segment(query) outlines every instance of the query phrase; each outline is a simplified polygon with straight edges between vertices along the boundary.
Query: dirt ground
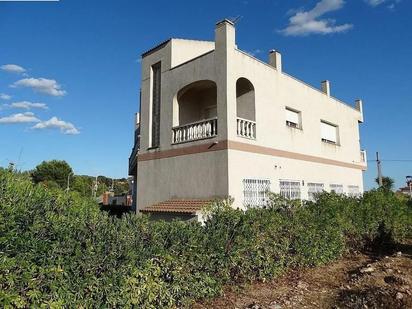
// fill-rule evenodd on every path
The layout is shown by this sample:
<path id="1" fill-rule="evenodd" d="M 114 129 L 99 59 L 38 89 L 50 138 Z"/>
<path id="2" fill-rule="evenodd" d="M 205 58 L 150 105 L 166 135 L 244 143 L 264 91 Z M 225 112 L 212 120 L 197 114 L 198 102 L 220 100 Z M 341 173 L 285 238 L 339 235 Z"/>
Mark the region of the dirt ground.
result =
<path id="1" fill-rule="evenodd" d="M 194 308 L 198 309 L 213 308 L 235 308 L 272 309 L 295 308 L 405 308 L 412 309 L 412 240 L 406 244 L 398 246 L 394 251 L 385 254 L 357 253 L 325 266 L 309 269 L 289 272 L 273 281 L 264 283 L 255 283 L 242 287 L 228 287 L 222 296 L 214 300 L 196 304 Z"/>

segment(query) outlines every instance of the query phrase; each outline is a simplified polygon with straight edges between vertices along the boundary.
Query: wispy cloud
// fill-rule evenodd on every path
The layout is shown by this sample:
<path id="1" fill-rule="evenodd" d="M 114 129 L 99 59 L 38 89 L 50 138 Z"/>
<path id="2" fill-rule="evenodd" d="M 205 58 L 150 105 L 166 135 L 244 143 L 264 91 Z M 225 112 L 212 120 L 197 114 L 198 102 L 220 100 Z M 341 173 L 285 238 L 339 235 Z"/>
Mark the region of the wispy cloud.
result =
<path id="1" fill-rule="evenodd" d="M 34 103 L 27 101 L 23 101 L 19 102 L 15 102 L 10 104 L 4 104 L 3 106 L 11 108 L 17 108 L 29 110 L 32 109 L 48 109 L 48 106 L 44 103 Z"/>
<path id="2" fill-rule="evenodd" d="M 66 95 L 66 91 L 62 90 L 60 84 L 58 84 L 56 80 L 41 78 L 25 78 L 18 81 L 10 86 L 14 88 L 19 87 L 23 87 L 32 88 L 34 91 L 46 94 L 53 96 L 62 96 Z"/>
<path id="3" fill-rule="evenodd" d="M 323 34 L 321 35 L 336 33 L 341 33 L 347 31 L 353 27 L 353 25 L 348 23 L 344 24 L 336 25 L 336 20 L 328 18 L 320 18 L 324 15 L 331 12 L 339 10 L 344 7 L 345 1 L 341 0 L 322 0 L 317 3 L 313 9 L 307 11 L 299 10 L 294 15 L 289 18 L 289 25 L 284 29 L 280 30 L 281 33 L 287 36 L 304 36 L 312 34 Z"/>
<path id="4" fill-rule="evenodd" d="M 385 0 L 365 0 L 366 3 L 374 7 L 375 7 L 387 1 Z"/>
<path id="5" fill-rule="evenodd" d="M 0 93 L 0 99 L 6 100 L 10 100 L 12 97 L 12 96 L 2 93 Z"/>
<path id="6" fill-rule="evenodd" d="M 12 73 L 14 73 L 21 74 L 26 72 L 26 69 L 18 65 L 14 64 L 6 64 L 1 66 L 0 65 L 0 69 L 7 72 Z"/>
<path id="7" fill-rule="evenodd" d="M 12 114 L 12 115 L 0 118 L 0 124 L 8 124 L 23 123 L 27 123 L 40 122 L 40 121 L 34 114 L 30 112 L 25 112 L 27 113 L 22 113 Z"/>
<path id="8" fill-rule="evenodd" d="M 388 4 L 386 7 L 391 10 L 395 9 L 396 5 L 400 3 L 403 0 L 364 0 L 367 4 L 373 7 L 376 7 L 381 5 L 382 4 L 386 3 Z"/>
<path id="9" fill-rule="evenodd" d="M 71 135 L 75 135 L 80 133 L 80 132 L 72 123 L 61 120 L 56 117 L 53 117 L 49 119 L 50 120 L 40 122 L 33 126 L 32 129 L 59 129 L 61 133 Z"/>

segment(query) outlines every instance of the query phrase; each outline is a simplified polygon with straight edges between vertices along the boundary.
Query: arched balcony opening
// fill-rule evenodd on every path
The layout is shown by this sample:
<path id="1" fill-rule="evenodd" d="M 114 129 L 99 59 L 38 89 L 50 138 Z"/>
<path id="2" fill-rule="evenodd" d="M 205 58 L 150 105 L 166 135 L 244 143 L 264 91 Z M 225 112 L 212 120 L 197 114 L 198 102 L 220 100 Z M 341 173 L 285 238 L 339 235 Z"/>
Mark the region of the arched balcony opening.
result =
<path id="1" fill-rule="evenodd" d="M 208 80 L 203 80 L 192 83 L 179 90 L 175 99 L 174 122 L 172 142 L 175 143 L 181 143 L 215 137 L 217 134 L 217 87 L 215 82 Z"/>
<path id="2" fill-rule="evenodd" d="M 237 80 L 236 85 L 236 90 L 237 124 L 237 132 L 238 136 L 252 139 L 256 139 L 256 126 L 255 103 L 255 92 L 253 84 L 247 79 L 242 77 Z"/>

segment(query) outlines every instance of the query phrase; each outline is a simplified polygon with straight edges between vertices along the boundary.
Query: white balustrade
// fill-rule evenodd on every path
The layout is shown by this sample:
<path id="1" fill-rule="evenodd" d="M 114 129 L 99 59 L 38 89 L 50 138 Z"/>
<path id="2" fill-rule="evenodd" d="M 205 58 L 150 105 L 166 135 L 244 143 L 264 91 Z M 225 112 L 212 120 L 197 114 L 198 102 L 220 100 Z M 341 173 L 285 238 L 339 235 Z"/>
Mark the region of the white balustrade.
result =
<path id="1" fill-rule="evenodd" d="M 366 161 L 366 152 L 365 150 L 361 150 L 360 155 L 362 164 L 363 163 L 367 162 Z"/>
<path id="2" fill-rule="evenodd" d="M 238 117 L 237 120 L 237 135 L 243 137 L 252 139 L 256 139 L 256 122 Z"/>
<path id="3" fill-rule="evenodd" d="M 174 144 L 188 142 L 193 141 L 210 138 L 217 136 L 217 117 L 208 119 L 179 126 L 172 128 L 172 143 Z"/>

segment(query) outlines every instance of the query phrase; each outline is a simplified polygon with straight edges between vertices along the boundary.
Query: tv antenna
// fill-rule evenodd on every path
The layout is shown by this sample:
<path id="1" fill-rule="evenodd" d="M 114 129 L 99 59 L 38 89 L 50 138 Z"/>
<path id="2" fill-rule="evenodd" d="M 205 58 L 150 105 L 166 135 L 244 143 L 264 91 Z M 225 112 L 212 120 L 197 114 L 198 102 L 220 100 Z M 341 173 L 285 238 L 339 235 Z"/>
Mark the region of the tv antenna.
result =
<path id="1" fill-rule="evenodd" d="M 230 18 L 229 19 L 232 23 L 236 25 L 243 17 L 244 16 L 239 15 L 238 16 Z"/>

